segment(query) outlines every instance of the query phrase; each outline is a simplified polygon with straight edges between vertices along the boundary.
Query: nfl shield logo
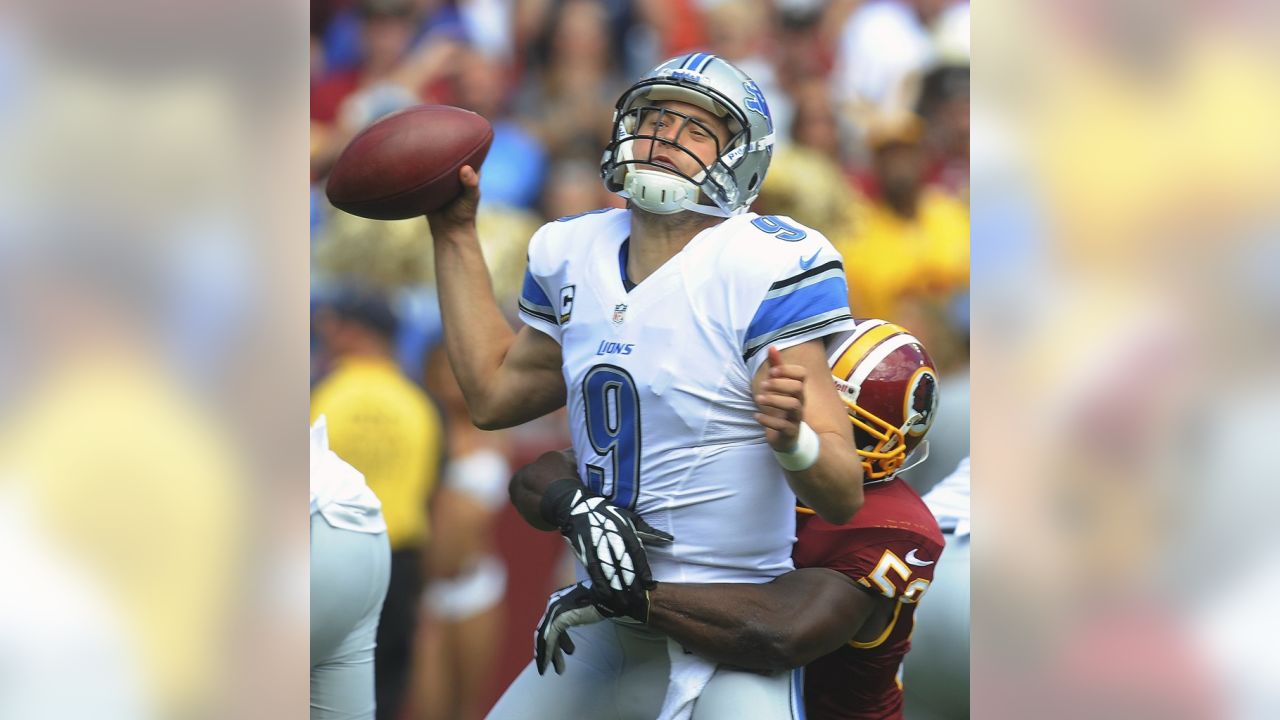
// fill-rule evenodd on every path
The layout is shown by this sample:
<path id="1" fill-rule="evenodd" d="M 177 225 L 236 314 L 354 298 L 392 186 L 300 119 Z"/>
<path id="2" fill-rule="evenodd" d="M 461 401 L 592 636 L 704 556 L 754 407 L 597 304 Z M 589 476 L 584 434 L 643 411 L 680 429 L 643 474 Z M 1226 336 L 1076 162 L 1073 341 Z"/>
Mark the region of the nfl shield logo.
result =
<path id="1" fill-rule="evenodd" d="M 626 311 L 628 306 L 625 304 L 616 304 L 612 316 L 612 322 L 615 324 L 621 324 L 624 320 Z"/>

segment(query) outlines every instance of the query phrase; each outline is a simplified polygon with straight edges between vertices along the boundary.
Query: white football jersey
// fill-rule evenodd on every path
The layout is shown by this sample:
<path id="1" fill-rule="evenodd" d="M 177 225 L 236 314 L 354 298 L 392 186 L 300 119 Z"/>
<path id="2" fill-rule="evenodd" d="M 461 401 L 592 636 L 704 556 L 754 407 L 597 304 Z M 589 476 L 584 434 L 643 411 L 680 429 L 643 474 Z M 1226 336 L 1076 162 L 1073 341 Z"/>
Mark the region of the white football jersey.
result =
<path id="1" fill-rule="evenodd" d="M 386 533 L 386 525 L 382 514 L 380 501 L 367 484 L 363 475 L 329 448 L 327 434 L 327 419 L 322 415 L 316 421 L 310 430 L 310 514 L 320 514 L 332 527 L 370 534 Z"/>
<path id="2" fill-rule="evenodd" d="M 750 381 L 772 345 L 780 349 L 851 328 L 846 281 L 839 255 L 822 235 L 782 217 L 749 214 L 733 217 L 696 235 L 676 256 L 631 290 L 625 276 L 630 212 L 612 208 L 545 224 L 532 238 L 519 311 L 524 322 L 560 341 L 572 438 L 581 478 L 615 505 L 632 508 L 654 526 L 674 534 L 672 545 L 646 547 L 655 580 L 679 582 L 763 582 L 791 569 L 795 499 L 756 419 Z"/>
<path id="3" fill-rule="evenodd" d="M 944 530 L 959 538 L 966 538 L 970 535 L 971 523 L 970 500 L 970 458 L 966 455 L 953 472 L 935 485 L 924 495 L 923 500 Z"/>

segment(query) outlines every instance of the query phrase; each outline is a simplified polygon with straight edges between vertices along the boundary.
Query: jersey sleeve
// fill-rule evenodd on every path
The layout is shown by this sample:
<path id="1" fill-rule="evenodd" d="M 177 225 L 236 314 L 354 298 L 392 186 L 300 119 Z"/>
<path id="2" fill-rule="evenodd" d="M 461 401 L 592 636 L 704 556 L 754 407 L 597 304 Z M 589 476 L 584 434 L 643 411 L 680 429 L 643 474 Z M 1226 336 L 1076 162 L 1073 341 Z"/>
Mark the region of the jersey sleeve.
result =
<path id="1" fill-rule="evenodd" d="M 785 219 L 773 221 L 797 233 L 803 232 L 802 241 L 780 245 L 772 254 L 779 257 L 767 288 L 755 309 L 746 331 L 742 351 L 752 377 L 767 356 L 766 348 L 771 345 L 783 349 L 834 333 L 853 328 L 854 324 L 848 304 L 848 288 L 841 257 L 826 239 L 815 231 L 799 229 L 785 223 Z"/>
<path id="2" fill-rule="evenodd" d="M 828 562 L 826 566 L 844 574 L 872 593 L 903 602 L 917 602 L 932 582 L 936 564 L 942 550 L 941 546 L 924 538 L 894 532 L 893 537 L 868 537 L 851 544 L 849 550 Z"/>
<path id="3" fill-rule="evenodd" d="M 558 342 L 561 342 L 561 328 L 559 324 L 557 306 L 554 300 L 560 293 L 551 287 L 552 281 L 550 276 L 551 258 L 543 257 L 548 254 L 546 234 L 547 230 L 545 226 L 532 236 L 530 243 L 527 266 L 518 303 L 519 318 L 526 324 L 548 335 Z"/>

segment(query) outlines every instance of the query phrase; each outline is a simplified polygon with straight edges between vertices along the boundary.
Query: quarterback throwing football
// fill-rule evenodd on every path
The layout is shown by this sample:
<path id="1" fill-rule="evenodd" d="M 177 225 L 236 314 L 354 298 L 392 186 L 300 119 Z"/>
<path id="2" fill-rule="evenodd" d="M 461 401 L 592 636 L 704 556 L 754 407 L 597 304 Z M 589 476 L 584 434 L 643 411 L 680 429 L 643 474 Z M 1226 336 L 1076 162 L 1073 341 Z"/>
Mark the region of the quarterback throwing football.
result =
<path id="1" fill-rule="evenodd" d="M 645 593 L 653 581 L 763 583 L 790 570 L 796 496 L 829 522 L 844 523 L 863 504 L 862 481 L 843 404 L 830 383 L 823 338 L 853 327 L 841 258 L 823 236 L 786 218 L 748 212 L 763 183 L 772 152 L 773 126 L 767 103 L 754 81 L 714 54 L 693 53 L 663 62 L 630 87 L 619 100 L 600 171 L 608 189 L 628 199 L 628 208 L 603 210 L 548 223 L 532 237 L 519 313 L 526 326 L 513 334 L 494 300 L 475 228 L 478 176 L 470 166 L 461 168 L 462 196 L 430 216 L 447 350 L 476 425 L 487 429 L 516 425 L 567 405 L 577 469 L 586 487 L 551 486 L 543 503 L 546 526 L 561 528 L 582 565 L 581 575 L 628 612 L 615 620 L 583 627 L 575 633 L 578 661 L 563 675 L 541 675 L 530 665 L 491 712 L 494 718 L 650 718 L 684 713 L 708 675 L 731 670 L 691 661 L 663 635 L 641 624 Z M 786 716 L 794 699 L 786 672 L 752 677 L 775 702 L 745 704 L 737 718 Z M 647 557 L 636 538 L 650 540 Z M 635 527 L 636 513 L 649 523 Z"/>

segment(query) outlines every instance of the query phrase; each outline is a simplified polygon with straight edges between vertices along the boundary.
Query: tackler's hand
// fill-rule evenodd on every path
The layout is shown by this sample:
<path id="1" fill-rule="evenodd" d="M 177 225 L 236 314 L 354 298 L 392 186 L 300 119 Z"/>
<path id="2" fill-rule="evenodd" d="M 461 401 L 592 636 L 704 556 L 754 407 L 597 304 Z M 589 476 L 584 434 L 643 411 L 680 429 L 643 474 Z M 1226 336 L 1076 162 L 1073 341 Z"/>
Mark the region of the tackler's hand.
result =
<path id="1" fill-rule="evenodd" d="M 652 527 L 632 511 L 611 505 L 602 497 L 591 492 L 573 477 L 554 481 L 544 492 L 540 512 L 545 519 L 558 526 L 574 554 L 586 570 L 597 591 L 614 607 L 626 607 L 654 583 L 643 544 L 669 543 L 673 536 Z"/>
<path id="2" fill-rule="evenodd" d="M 594 606 L 591 590 L 584 584 L 576 584 L 558 590 L 549 597 L 545 611 L 535 633 L 535 664 L 539 675 L 544 674 L 549 661 L 557 674 L 563 674 L 565 667 L 564 655 L 574 653 L 575 646 L 567 631 L 569 627 L 602 621 L 604 617 Z"/>

